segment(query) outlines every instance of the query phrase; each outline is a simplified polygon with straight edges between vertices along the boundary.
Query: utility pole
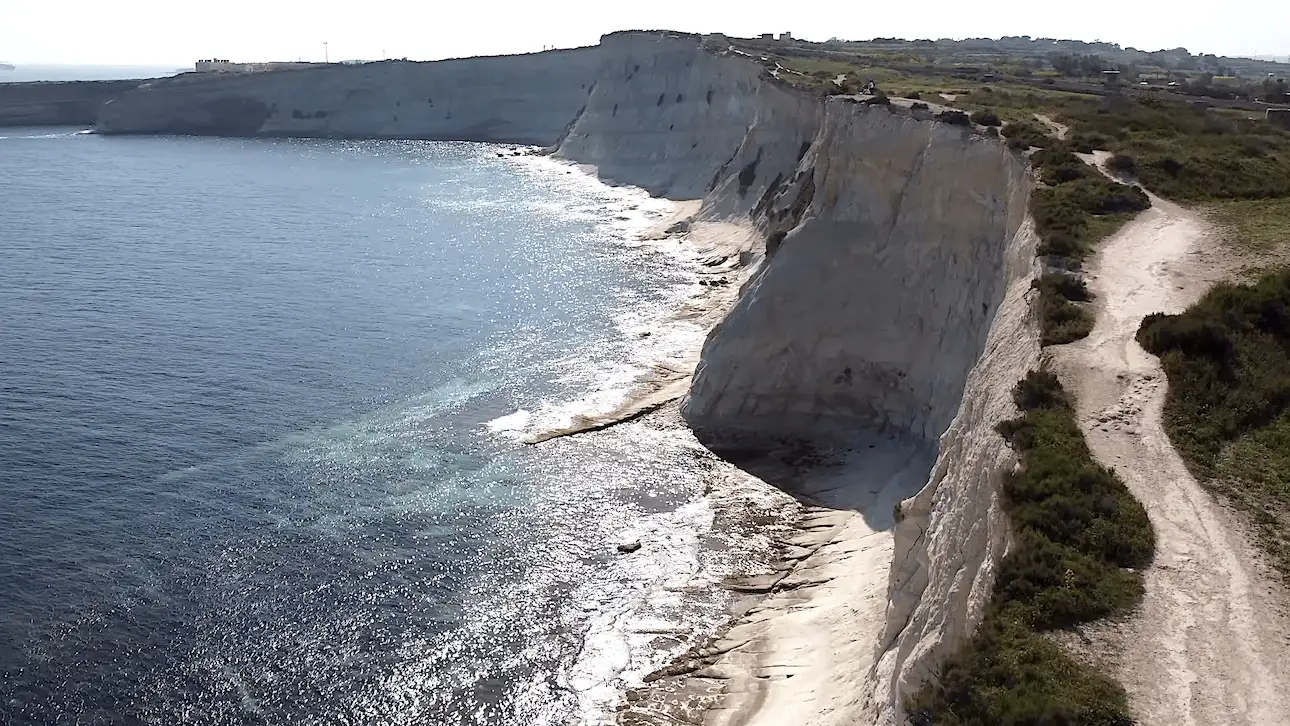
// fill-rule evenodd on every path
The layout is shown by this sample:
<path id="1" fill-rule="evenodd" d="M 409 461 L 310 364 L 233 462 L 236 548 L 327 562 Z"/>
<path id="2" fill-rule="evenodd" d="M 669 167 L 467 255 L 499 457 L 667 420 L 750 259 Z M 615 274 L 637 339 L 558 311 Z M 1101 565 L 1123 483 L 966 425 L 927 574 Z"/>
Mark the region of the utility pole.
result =
<path id="1" fill-rule="evenodd" d="M 324 42 L 324 53 L 325 63 L 329 63 L 329 57 L 328 42 Z"/>

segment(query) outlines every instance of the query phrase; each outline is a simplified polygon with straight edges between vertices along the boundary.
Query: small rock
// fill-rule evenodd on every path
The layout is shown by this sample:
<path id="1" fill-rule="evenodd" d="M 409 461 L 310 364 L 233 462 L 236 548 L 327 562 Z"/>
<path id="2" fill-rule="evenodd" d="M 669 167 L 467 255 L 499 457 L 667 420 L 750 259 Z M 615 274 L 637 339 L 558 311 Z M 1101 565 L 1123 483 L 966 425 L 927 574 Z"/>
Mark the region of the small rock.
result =
<path id="1" fill-rule="evenodd" d="M 652 332 L 650 331 L 646 331 L 642 333 L 641 333 L 640 337 L 642 338 L 646 338 L 651 336 Z"/>
<path id="2" fill-rule="evenodd" d="M 681 220 L 669 226 L 664 232 L 668 234 L 688 233 L 691 229 L 691 223 L 687 220 Z"/>
<path id="3" fill-rule="evenodd" d="M 639 540 L 621 543 L 617 546 L 617 550 L 621 553 L 632 553 L 638 551 L 643 546 Z"/>

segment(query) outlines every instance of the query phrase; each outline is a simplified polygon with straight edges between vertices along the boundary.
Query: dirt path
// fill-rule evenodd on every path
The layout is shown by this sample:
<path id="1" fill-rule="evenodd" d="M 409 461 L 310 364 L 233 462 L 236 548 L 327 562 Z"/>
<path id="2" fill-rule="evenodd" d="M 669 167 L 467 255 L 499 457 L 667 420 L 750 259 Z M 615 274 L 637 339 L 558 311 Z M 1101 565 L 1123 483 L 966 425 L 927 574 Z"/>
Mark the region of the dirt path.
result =
<path id="1" fill-rule="evenodd" d="M 1070 128 L 1043 114 L 1035 114 L 1035 118 L 1048 127 L 1053 136 L 1060 140 L 1066 139 Z"/>
<path id="2" fill-rule="evenodd" d="M 1090 270 L 1089 284 L 1098 299 L 1098 323 L 1088 339 L 1055 350 L 1056 368 L 1078 394 L 1080 424 L 1097 459 L 1116 470 L 1146 507 L 1157 534 L 1157 557 L 1145 574 L 1146 595 L 1140 612 L 1118 628 L 1123 636 L 1120 679 L 1128 691 L 1136 714 L 1142 724 L 1215 726 L 1290 724 L 1290 634 L 1282 601 L 1258 566 L 1259 555 L 1233 516 L 1198 485 L 1172 447 L 1161 425 L 1167 382 L 1158 361 L 1133 340 L 1142 317 L 1153 312 L 1179 312 L 1196 300 L 1220 273 L 1203 249 L 1211 249 L 1212 232 L 1201 217 L 1153 196 L 1153 206 L 1103 244 Z"/>

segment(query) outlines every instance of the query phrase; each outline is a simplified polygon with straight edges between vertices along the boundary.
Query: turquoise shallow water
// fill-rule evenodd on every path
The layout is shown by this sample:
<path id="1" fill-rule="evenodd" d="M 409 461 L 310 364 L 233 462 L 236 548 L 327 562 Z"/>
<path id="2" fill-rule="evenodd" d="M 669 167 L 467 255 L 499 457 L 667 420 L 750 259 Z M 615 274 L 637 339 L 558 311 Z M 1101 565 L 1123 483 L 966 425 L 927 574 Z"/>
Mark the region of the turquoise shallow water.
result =
<path id="1" fill-rule="evenodd" d="M 632 236 L 667 208 L 634 190 L 609 188 L 547 159 L 500 157 L 493 146 L 442 143 L 96 137 L 69 130 L 0 129 L 0 610 L 0 724 L 108 723 L 529 724 L 593 721 L 620 688 L 662 657 L 660 632 L 700 633 L 720 620 L 721 596 L 695 597 L 695 586 L 720 575 L 730 553 L 711 541 L 701 455 L 687 435 L 634 425 L 536 447 L 522 446 L 508 432 L 614 401 L 653 359 L 692 345 L 703 332 L 668 319 L 697 288 L 689 260 Z M 624 536 L 645 536 L 652 545 L 638 557 L 620 558 L 612 546 Z"/>

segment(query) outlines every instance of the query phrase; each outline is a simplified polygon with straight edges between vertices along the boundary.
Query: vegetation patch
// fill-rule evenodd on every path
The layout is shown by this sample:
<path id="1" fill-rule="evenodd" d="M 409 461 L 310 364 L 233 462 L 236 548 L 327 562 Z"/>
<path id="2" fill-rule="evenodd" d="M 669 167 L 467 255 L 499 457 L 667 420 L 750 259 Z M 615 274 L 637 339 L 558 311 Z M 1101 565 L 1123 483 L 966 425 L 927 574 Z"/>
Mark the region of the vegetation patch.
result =
<path id="1" fill-rule="evenodd" d="M 1165 428 L 1177 450 L 1198 480 L 1226 496 L 1249 515 L 1259 530 L 1259 538 L 1283 577 L 1290 582 L 1290 268 L 1269 274 L 1252 285 L 1218 284 L 1190 309 L 1178 315 L 1153 314 L 1144 320 L 1136 336 L 1144 348 L 1160 357 L 1170 385 L 1165 405 Z"/>
<path id="2" fill-rule="evenodd" d="M 969 115 L 963 112 L 954 110 L 946 110 L 936 114 L 936 119 L 947 124 L 965 126 L 971 126 L 971 121 Z"/>
<path id="3" fill-rule="evenodd" d="M 1069 274 L 1049 273 L 1034 281 L 1033 287 L 1038 290 L 1038 314 L 1041 324 L 1041 345 L 1048 346 L 1069 343 L 1086 337 L 1093 330 L 1094 318 L 1087 306 L 1079 304 L 1091 302 L 1092 297 L 1083 281 Z"/>
<path id="4" fill-rule="evenodd" d="M 1177 102 L 1149 96 L 1128 96 L 1111 105 L 1094 96 L 1023 89 L 994 88 L 990 93 L 974 91 L 957 99 L 958 104 L 973 110 L 989 110 L 1014 121 L 1003 128 L 1003 136 L 1034 146 L 1043 146 L 1042 133 L 1029 119 L 1036 113 L 1047 113 L 1070 126 L 1069 144 L 1082 153 L 1096 149 L 1110 150 L 1133 161 L 1132 173 L 1143 185 L 1157 194 L 1181 202 L 1200 202 L 1227 199 L 1260 199 L 1290 197 L 1290 132 L 1246 112 Z"/>
<path id="5" fill-rule="evenodd" d="M 1001 563 L 992 599 L 975 634 L 906 705 L 910 724 L 917 726 L 947 725 L 1050 724 L 1117 726 L 1132 724 L 1124 690 L 1117 683 L 1073 659 L 1041 633 L 1129 611 L 1140 601 L 1144 589 L 1138 570 L 1149 564 L 1154 554 L 1154 535 L 1146 513 L 1115 474 L 1094 461 L 1076 422 L 1072 402 L 1052 372 L 1032 371 L 1014 388 L 1013 397 L 1023 415 L 998 427 L 1021 457 L 1021 468 L 1004 482 L 1003 502 L 1016 534 L 1015 547 Z"/>
<path id="6" fill-rule="evenodd" d="M 1034 193 L 1031 202 L 1031 211 L 1040 240 L 1039 254 L 1051 258 L 1058 266 L 1074 270 L 1092 253 L 1095 243 L 1115 232 L 1136 213 L 1149 207 L 1151 201 L 1141 189 L 1109 180 L 1081 160 L 1062 142 L 1055 141 L 1048 147 L 1035 152 L 1031 157 L 1032 164 L 1039 173 L 1041 185 Z M 1041 344 L 1046 345 L 1064 344 L 1084 338 L 1091 332 L 1094 320 L 1086 305 L 1093 299 L 1083 282 L 1068 274 L 1043 275 L 1034 285 L 1039 291 L 1038 312 L 1041 324 Z"/>
<path id="7" fill-rule="evenodd" d="M 1005 124 L 1001 130 L 1001 134 L 1009 140 L 1010 144 L 1017 148 L 1046 147 L 1054 141 L 1046 132 L 1033 123 L 1026 121 L 1019 121 Z"/>
<path id="8" fill-rule="evenodd" d="M 973 123 L 988 127 L 997 127 L 1002 125 L 1002 122 L 996 114 L 991 111 L 983 111 L 985 110 L 971 114 L 970 119 Z"/>
<path id="9" fill-rule="evenodd" d="M 1279 198 L 1222 200 L 1207 204 L 1204 209 L 1216 222 L 1231 232 L 1231 241 L 1238 246 L 1256 252 L 1265 252 L 1290 245 L 1290 197 Z"/>

